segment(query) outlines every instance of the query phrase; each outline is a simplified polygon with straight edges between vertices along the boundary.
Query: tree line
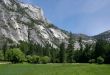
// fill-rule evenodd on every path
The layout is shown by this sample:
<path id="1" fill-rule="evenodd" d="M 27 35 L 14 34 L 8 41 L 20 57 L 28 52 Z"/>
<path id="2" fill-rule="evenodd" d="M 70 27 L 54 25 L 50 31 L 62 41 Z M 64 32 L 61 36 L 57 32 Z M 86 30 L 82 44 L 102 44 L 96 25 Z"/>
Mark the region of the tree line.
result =
<path id="1" fill-rule="evenodd" d="M 31 41 L 29 42 L 19 41 L 20 44 L 8 46 L 7 42 L 5 42 L 1 50 L 0 51 L 0 60 L 3 61 L 9 61 L 13 63 L 19 63 L 26 62 L 35 64 L 46 63 L 97 63 L 101 64 L 103 63 L 110 64 L 110 42 L 109 42 L 105 40 L 99 39 L 96 41 L 96 43 L 91 44 L 87 43 L 83 43 L 82 38 L 78 38 L 80 39 L 78 40 L 80 48 L 76 50 L 74 46 L 75 42 L 74 37 L 73 39 L 72 33 L 70 33 L 70 37 L 68 41 L 68 45 L 67 45 L 63 42 L 60 44 L 58 48 L 53 48 L 53 46 L 48 43 L 45 46 L 45 47 L 39 44 L 36 44 Z"/>

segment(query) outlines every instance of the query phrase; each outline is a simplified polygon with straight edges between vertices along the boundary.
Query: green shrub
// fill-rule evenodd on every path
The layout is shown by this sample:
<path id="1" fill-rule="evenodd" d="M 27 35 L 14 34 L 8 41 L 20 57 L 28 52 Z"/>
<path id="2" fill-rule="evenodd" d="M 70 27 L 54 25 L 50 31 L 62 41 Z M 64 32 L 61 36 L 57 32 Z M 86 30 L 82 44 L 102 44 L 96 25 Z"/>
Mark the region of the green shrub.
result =
<path id="1" fill-rule="evenodd" d="M 32 63 L 32 57 L 33 56 L 29 55 L 25 57 L 27 58 L 26 59 L 28 63 Z"/>
<path id="2" fill-rule="evenodd" d="M 95 59 L 91 59 L 88 61 L 90 64 L 95 63 Z"/>
<path id="3" fill-rule="evenodd" d="M 97 63 L 99 64 L 103 64 L 104 62 L 104 58 L 100 56 L 97 58 Z"/>
<path id="4" fill-rule="evenodd" d="M 46 64 L 49 63 L 50 59 L 48 56 L 43 56 L 45 57 L 41 57 L 41 62 L 42 64 Z"/>
<path id="5" fill-rule="evenodd" d="M 14 49 L 7 50 L 6 55 L 7 59 L 13 63 L 21 63 L 25 60 L 25 56 L 23 52 L 19 49 L 18 48 L 14 48 Z"/>
<path id="6" fill-rule="evenodd" d="M 32 63 L 36 64 L 37 62 L 37 64 L 40 63 L 40 57 L 35 55 L 33 55 L 32 58 Z"/>
<path id="7" fill-rule="evenodd" d="M 28 55 L 27 57 L 26 55 L 27 62 L 30 63 L 36 64 L 40 63 L 40 57 L 35 55 L 30 56 L 32 55 Z"/>

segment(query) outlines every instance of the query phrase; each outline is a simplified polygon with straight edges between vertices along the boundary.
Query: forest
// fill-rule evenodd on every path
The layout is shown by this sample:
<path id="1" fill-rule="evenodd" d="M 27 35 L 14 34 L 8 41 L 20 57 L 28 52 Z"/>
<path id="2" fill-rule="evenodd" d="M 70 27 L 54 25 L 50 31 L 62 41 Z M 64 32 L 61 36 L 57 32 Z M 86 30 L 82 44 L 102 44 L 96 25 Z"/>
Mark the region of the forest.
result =
<path id="1" fill-rule="evenodd" d="M 33 43 L 30 39 L 28 42 L 22 41 L 18 41 L 21 43 L 16 45 L 10 45 L 10 47 L 8 43 L 11 41 L 6 41 L 2 47 L 0 51 L 0 61 L 8 61 L 14 63 L 21 63 L 25 62 L 33 64 L 38 64 L 55 63 L 93 63 L 104 64 L 102 63 L 106 64 L 110 64 L 110 42 L 106 40 L 98 39 L 97 39 L 96 43 L 90 44 L 86 43 L 85 45 L 82 41 L 82 40 L 81 36 L 78 40 L 80 48 L 77 51 L 74 47 L 75 40 L 74 39 L 72 36 L 72 34 L 71 32 L 69 37 L 70 37 L 68 41 L 68 45 L 66 46 L 64 42 L 61 43 L 58 47 L 59 48 L 54 48 L 53 46 L 48 43 L 45 46 L 45 47 L 39 44 L 37 44 Z"/>

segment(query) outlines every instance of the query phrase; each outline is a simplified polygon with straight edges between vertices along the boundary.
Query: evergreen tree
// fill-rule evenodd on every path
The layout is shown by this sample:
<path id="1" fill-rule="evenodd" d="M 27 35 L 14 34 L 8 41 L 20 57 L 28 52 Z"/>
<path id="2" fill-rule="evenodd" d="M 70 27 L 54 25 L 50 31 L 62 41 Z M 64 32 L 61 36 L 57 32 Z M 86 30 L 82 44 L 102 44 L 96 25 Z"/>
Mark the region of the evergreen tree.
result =
<path id="1" fill-rule="evenodd" d="M 18 42 L 20 43 L 19 46 L 20 50 L 23 50 L 21 51 L 27 55 L 28 51 L 28 42 L 20 41 Z"/>
<path id="2" fill-rule="evenodd" d="M 5 41 L 2 48 L 4 57 L 4 61 L 6 58 L 5 55 L 6 57 L 6 52 L 8 49 L 8 43 L 6 39 Z"/>
<path id="3" fill-rule="evenodd" d="M 70 36 L 67 49 L 67 62 L 69 63 L 73 63 L 74 61 L 73 56 L 74 58 L 74 40 L 72 36 L 72 33 L 70 33 Z"/>
<path id="4" fill-rule="evenodd" d="M 60 63 L 65 63 L 66 62 L 65 59 L 66 61 L 66 56 L 65 47 L 65 43 L 61 43 L 60 46 L 59 59 Z"/>
<path id="5" fill-rule="evenodd" d="M 82 62 L 81 60 L 82 63 L 86 63 L 91 59 L 92 55 L 91 56 L 92 52 L 92 45 L 87 43 L 88 44 L 86 44 L 81 56 L 82 58 Z"/>
<path id="6" fill-rule="evenodd" d="M 107 46 L 107 41 L 100 39 L 98 39 L 96 43 L 95 50 L 95 58 L 96 58 L 100 56 L 105 57 L 106 50 L 105 49 L 106 44 Z"/>
<path id="7" fill-rule="evenodd" d="M 51 61 L 52 63 L 56 63 L 57 61 L 58 50 L 59 51 L 57 48 L 52 48 L 50 52 L 51 54 Z"/>
<path id="8" fill-rule="evenodd" d="M 52 48 L 50 44 L 48 43 L 47 43 L 44 49 L 44 54 L 43 52 L 44 56 L 52 57 L 51 56 L 50 51 Z"/>
<path id="9" fill-rule="evenodd" d="M 80 48 L 78 52 L 78 56 L 79 54 L 78 58 L 78 62 L 83 62 L 83 50 L 84 50 L 83 46 L 82 37 L 80 37 L 79 40 L 79 44 Z"/>
<path id="10" fill-rule="evenodd" d="M 82 37 L 81 38 L 80 36 L 79 41 L 80 50 L 82 53 L 83 49 Z"/>

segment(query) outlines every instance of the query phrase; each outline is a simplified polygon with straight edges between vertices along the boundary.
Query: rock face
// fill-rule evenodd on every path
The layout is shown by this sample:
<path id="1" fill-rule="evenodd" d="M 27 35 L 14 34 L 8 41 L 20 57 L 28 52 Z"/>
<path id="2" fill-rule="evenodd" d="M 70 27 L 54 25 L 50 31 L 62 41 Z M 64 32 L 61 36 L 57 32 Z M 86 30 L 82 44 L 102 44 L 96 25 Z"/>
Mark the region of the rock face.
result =
<path id="1" fill-rule="evenodd" d="M 67 43 L 68 36 L 64 33 L 58 28 L 54 26 L 46 20 L 46 19 L 43 14 L 43 12 L 41 8 L 32 6 L 33 5 L 25 4 L 21 3 L 15 0 L 0 0 L 0 38 L 2 41 L 2 38 L 8 38 L 15 42 L 16 43 L 18 43 L 20 40 L 25 41 L 31 40 L 32 41 L 35 43 L 38 43 L 42 45 L 45 45 L 46 41 L 47 42 L 51 44 L 55 47 L 57 47 L 57 46 L 60 42 L 64 42 Z"/>
<path id="2" fill-rule="evenodd" d="M 54 46 L 53 47 L 57 48 L 61 42 L 65 42 L 67 45 L 69 36 L 68 34 L 70 34 L 66 31 L 60 29 L 54 26 L 53 24 L 49 23 L 45 17 L 41 8 L 37 6 L 36 7 L 28 4 L 21 3 L 16 0 L 0 0 L 0 47 L 1 45 L 4 41 L 6 39 L 13 41 L 15 43 L 19 43 L 19 41 L 28 41 L 30 40 L 37 44 L 42 44 L 40 45 L 45 46 L 46 43 L 49 43 Z M 75 42 L 75 49 L 79 49 L 80 48 L 79 45 L 78 41 L 79 37 L 82 37 L 83 38 L 83 42 L 86 43 L 92 43 L 96 42 L 92 39 L 93 38 L 83 34 L 73 34 L 73 38 L 74 37 L 76 41 Z"/>
<path id="3" fill-rule="evenodd" d="M 98 39 L 102 39 L 110 41 L 110 30 L 109 30 L 107 31 L 106 31 L 95 36 L 93 36 L 93 38 Z"/>

